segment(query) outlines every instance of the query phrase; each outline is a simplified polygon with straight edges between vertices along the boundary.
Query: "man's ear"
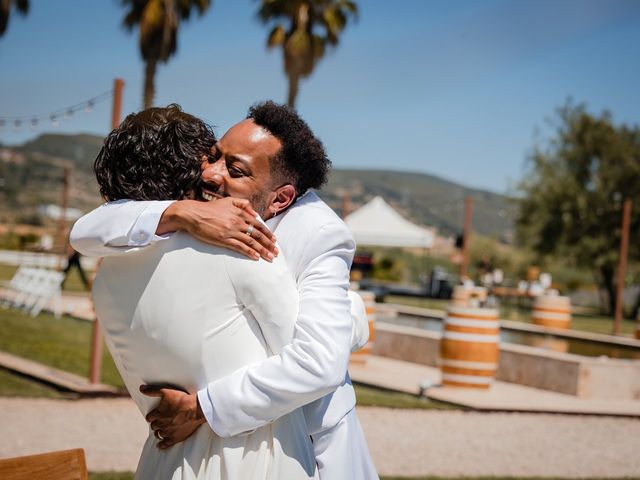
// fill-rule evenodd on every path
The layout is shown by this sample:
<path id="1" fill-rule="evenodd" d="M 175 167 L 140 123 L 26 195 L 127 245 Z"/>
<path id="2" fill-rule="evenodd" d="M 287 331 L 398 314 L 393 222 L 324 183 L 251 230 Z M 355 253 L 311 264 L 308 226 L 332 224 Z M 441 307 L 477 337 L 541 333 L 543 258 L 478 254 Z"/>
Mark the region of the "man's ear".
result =
<path id="1" fill-rule="evenodd" d="M 295 201 L 297 193 L 295 187 L 290 184 L 286 184 L 277 188 L 273 193 L 273 199 L 268 207 L 268 210 L 271 215 L 269 216 L 274 216 L 285 210 Z"/>

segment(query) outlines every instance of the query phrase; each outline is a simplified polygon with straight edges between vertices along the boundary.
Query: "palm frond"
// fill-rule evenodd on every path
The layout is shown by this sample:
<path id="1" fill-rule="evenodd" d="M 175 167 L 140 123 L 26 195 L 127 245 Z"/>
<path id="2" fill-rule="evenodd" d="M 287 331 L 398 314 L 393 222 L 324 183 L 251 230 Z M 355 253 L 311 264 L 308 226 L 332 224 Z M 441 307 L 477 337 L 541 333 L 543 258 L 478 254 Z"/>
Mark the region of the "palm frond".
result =
<path id="1" fill-rule="evenodd" d="M 278 25 L 273 28 L 268 37 L 267 42 L 267 48 L 273 48 L 279 46 L 283 44 L 285 40 L 285 30 L 282 25 Z"/>

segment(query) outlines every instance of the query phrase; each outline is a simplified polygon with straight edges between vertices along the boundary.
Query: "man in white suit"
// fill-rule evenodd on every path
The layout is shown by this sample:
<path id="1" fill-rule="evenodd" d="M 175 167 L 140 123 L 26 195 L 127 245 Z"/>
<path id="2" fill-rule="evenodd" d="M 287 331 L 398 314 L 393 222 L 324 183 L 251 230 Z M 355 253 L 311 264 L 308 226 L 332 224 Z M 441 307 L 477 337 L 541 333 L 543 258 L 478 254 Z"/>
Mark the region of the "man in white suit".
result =
<path id="1" fill-rule="evenodd" d="M 210 384 L 196 395 L 165 389 L 159 391 L 146 389 L 147 393 L 163 397 L 159 407 L 148 416 L 152 427 L 163 439 L 158 446 L 165 448 L 188 437 L 202 422 L 202 413 L 213 431 L 223 437 L 249 432 L 303 405 L 321 479 L 377 479 L 355 411 L 355 395 L 346 371 L 352 339 L 352 324 L 348 294 L 348 276 L 355 245 L 344 223 L 308 188 L 318 188 L 325 182 L 330 164 L 322 146 L 305 123 L 288 108 L 268 102 L 251 108 L 247 119 L 231 128 L 214 148 L 207 164 L 203 165 L 202 182 L 203 196 L 210 200 L 229 196 L 248 199 L 278 237 L 289 267 L 296 280 L 300 296 L 299 313 L 292 343 L 284 347 L 281 353 L 256 365 L 241 369 Z M 102 256 L 114 255 L 131 248 L 139 248 L 159 239 L 158 234 L 183 229 L 202 239 L 212 232 L 213 241 L 222 243 L 225 235 L 234 236 L 218 228 L 220 215 L 211 204 L 185 202 L 134 202 L 103 206 L 79 221 L 72 232 L 72 243 L 81 253 Z M 298 200 L 278 216 L 277 205 L 293 194 Z M 255 229 L 247 222 L 245 234 L 253 238 Z M 267 153 L 274 140 L 278 145 L 275 155 Z"/>

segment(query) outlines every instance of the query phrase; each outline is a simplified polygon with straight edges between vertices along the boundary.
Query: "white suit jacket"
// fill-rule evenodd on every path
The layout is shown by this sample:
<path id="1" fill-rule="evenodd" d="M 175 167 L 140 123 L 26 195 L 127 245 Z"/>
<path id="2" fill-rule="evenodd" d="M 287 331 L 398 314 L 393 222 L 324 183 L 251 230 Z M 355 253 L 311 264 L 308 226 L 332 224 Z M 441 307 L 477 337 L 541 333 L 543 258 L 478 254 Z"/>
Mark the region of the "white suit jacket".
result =
<path id="1" fill-rule="evenodd" d="M 144 416 L 159 400 L 139 393 L 139 385 L 153 383 L 172 384 L 194 392 L 246 365 L 260 363 L 292 341 L 298 307 L 298 290 L 284 258 L 276 258 L 273 263 L 253 261 L 229 250 L 204 244 L 181 231 L 167 240 L 125 255 L 105 258 L 94 283 L 93 294 L 96 311 L 109 349 L 130 393 Z M 135 478 L 156 479 L 181 478 L 281 478 L 308 479 L 314 477 L 316 462 L 303 410 L 297 409 L 244 437 L 221 438 L 209 429 L 201 429 L 185 441 L 162 453 L 156 448 L 157 440 L 151 430 L 145 443 Z"/>
<path id="2" fill-rule="evenodd" d="M 346 226 L 337 216 L 315 193 L 309 192 L 283 213 L 267 222 L 276 234 L 290 270 L 296 280 L 300 298 L 299 312 L 292 342 L 283 348 L 281 353 L 257 365 L 241 369 L 210 384 L 207 389 L 199 392 L 200 402 L 211 426 L 220 436 L 229 436 L 253 430 L 303 405 L 310 435 L 334 426 L 355 406 L 355 395 L 346 369 L 352 344 L 366 344 L 366 337 L 354 338 L 355 331 L 368 332 L 367 328 L 354 328 L 348 291 L 349 271 L 356 246 Z M 162 213 L 171 202 L 125 202 L 104 205 L 79 220 L 71 231 L 71 243 L 80 253 L 91 256 L 110 256 L 147 245 L 160 237 L 154 234 Z"/>

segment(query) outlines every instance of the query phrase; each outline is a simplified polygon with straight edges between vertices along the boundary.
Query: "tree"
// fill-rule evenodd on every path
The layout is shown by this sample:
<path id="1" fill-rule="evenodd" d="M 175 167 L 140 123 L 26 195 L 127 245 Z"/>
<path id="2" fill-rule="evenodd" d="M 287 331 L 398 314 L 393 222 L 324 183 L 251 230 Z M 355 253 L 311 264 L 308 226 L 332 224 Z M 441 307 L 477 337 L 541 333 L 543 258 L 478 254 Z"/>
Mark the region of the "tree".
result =
<path id="1" fill-rule="evenodd" d="M 17 12 L 23 16 L 26 16 L 28 13 L 30 5 L 28 0 L 0 0 L 0 38 L 4 35 L 8 27 L 9 20 L 10 16 L 11 7 L 14 6 Z"/>
<path id="2" fill-rule="evenodd" d="M 523 195 L 516 224 L 520 240 L 529 245 L 540 255 L 550 255 L 567 260 L 575 265 L 592 269 L 599 287 L 607 296 L 606 309 L 610 314 L 615 308 L 615 276 L 619 253 L 623 200 L 628 198 L 632 199 L 634 211 L 632 218 L 629 259 L 640 260 L 640 129 L 623 125 L 616 126 L 607 111 L 596 117 L 588 113 L 585 105 L 574 106 L 569 102 L 557 111 L 559 121 L 554 135 L 543 150 L 537 146 L 530 158 L 531 170 L 519 187 Z"/>
<path id="3" fill-rule="evenodd" d="M 211 4 L 211 0 L 120 0 L 127 11 L 122 23 L 130 32 L 135 26 L 139 26 L 139 45 L 141 54 L 145 64 L 144 88 L 143 93 L 143 108 L 152 107 L 155 94 L 155 76 L 158 63 L 166 63 L 177 50 L 177 39 L 180 21 L 188 20 L 193 10 L 196 10 L 201 17 Z"/>
<path id="4" fill-rule="evenodd" d="M 339 42 L 339 36 L 346 26 L 350 17 L 357 18 L 358 8 L 355 2 L 344 0 L 263 0 L 257 16 L 266 24 L 277 23 L 268 35 L 267 48 L 282 47 L 284 68 L 288 81 L 288 105 L 294 109 L 299 89 L 300 80 L 311 75 L 316 65 L 324 55 L 327 47 L 336 47 Z"/>

